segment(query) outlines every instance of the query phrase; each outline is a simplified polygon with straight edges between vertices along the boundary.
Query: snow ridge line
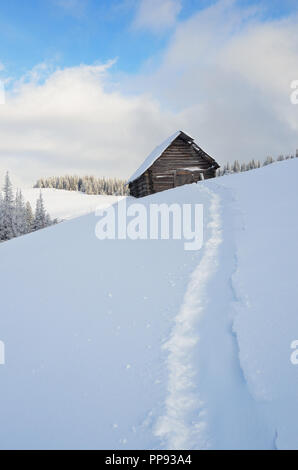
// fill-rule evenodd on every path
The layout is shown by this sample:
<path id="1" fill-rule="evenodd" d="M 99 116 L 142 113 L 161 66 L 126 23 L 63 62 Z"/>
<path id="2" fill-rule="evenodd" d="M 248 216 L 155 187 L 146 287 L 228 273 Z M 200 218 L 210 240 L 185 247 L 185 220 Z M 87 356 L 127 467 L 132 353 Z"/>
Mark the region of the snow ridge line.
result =
<path id="1" fill-rule="evenodd" d="M 210 195 L 209 222 L 206 227 L 211 231 L 209 238 L 205 244 L 202 257 L 198 265 L 192 274 L 180 310 L 175 319 L 175 323 L 170 338 L 162 347 L 168 352 L 167 367 L 169 373 L 167 389 L 168 393 L 165 403 L 165 414 L 158 419 L 156 427 L 154 431 L 155 435 L 163 440 L 163 444 L 166 449 L 202 449 L 209 448 L 207 432 L 206 411 L 203 403 L 199 397 L 199 392 L 196 388 L 194 379 L 196 375 L 196 367 L 194 361 L 194 353 L 195 347 L 199 340 L 197 322 L 204 313 L 207 302 L 207 285 L 218 266 L 218 249 L 222 241 L 221 219 L 220 210 L 220 196 L 205 187 L 201 188 Z"/>

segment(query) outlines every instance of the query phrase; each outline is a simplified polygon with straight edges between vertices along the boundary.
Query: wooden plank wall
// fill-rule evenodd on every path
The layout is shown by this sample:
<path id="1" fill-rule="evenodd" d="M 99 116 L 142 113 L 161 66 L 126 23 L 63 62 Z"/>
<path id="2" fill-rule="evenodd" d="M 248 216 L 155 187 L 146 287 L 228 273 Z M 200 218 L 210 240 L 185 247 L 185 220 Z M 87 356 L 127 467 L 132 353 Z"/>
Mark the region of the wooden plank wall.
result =
<path id="1" fill-rule="evenodd" d="M 202 156 L 204 153 L 199 149 L 197 150 L 179 136 L 152 165 L 147 171 L 136 180 L 129 185 L 131 195 L 135 197 L 142 197 L 154 193 L 169 189 L 179 185 L 187 184 L 199 181 L 201 178 L 199 171 L 194 172 L 183 170 L 183 168 L 187 168 L 198 167 L 203 170 L 207 170 L 212 164 L 212 160 L 210 161 Z M 211 169 L 204 172 L 204 180 L 215 176 L 216 169 Z"/>

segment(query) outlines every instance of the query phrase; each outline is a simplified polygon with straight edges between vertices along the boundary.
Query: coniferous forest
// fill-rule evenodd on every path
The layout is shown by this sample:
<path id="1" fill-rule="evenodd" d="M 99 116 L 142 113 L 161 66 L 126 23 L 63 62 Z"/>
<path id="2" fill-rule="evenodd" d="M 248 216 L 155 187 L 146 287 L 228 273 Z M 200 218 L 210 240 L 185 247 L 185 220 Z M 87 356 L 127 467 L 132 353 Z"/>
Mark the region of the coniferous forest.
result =
<path id="1" fill-rule="evenodd" d="M 38 180 L 34 186 L 34 188 L 50 188 L 61 189 L 71 191 L 79 191 L 91 195 L 112 195 L 121 196 L 129 194 L 129 189 L 124 180 L 113 178 L 99 178 L 92 176 L 85 176 L 81 177 L 77 176 L 66 175 L 64 176 L 42 178 Z"/>
<path id="2" fill-rule="evenodd" d="M 41 191 L 36 203 L 36 207 L 33 210 L 29 201 L 25 201 L 23 196 L 21 190 L 17 190 L 15 194 L 7 171 L 2 191 L 0 191 L 0 242 L 6 241 L 19 236 L 38 230 L 45 228 L 58 222 L 57 219 L 52 219 L 46 209 Z M 86 176 L 82 177 L 65 175 L 67 176 L 43 178 L 39 179 L 33 188 L 50 188 L 61 189 L 71 191 L 79 191 L 91 195 L 129 195 L 129 190 L 124 180 L 113 178 L 97 178 L 93 176 Z M 276 160 L 270 156 L 262 163 L 253 159 L 247 163 L 241 163 L 237 160 L 233 163 L 228 163 L 217 170 L 216 176 L 221 176 L 233 173 L 237 173 L 255 169 L 272 164 L 272 163 L 294 158 L 294 155 L 283 156 L 281 154 Z M 298 150 L 295 155 L 298 157 Z"/>
<path id="3" fill-rule="evenodd" d="M 2 192 L 0 190 L 0 242 L 6 241 L 31 232 L 36 231 L 57 223 L 57 220 L 52 220 L 45 207 L 41 192 L 37 200 L 35 209 L 33 212 L 30 202 L 25 201 L 21 191 L 17 190 L 15 194 L 10 179 L 8 172 L 5 177 L 5 180 Z"/>
<path id="4" fill-rule="evenodd" d="M 89 195 L 109 195 L 122 196 L 129 195 L 129 188 L 125 181 L 125 180 L 114 178 L 98 178 L 94 176 L 85 176 L 81 177 L 74 175 L 66 175 L 62 176 L 48 177 L 39 179 L 34 186 L 34 188 L 51 188 L 63 190 L 84 192 Z M 281 155 L 275 159 L 269 155 L 263 162 L 253 159 L 246 163 L 245 162 L 241 163 L 237 160 L 232 163 L 227 163 L 217 170 L 216 177 L 234 173 L 243 172 L 259 168 L 269 165 L 273 163 L 294 158 L 294 154 L 285 156 Z M 296 157 L 298 157 L 298 150 L 296 153 Z"/>
<path id="5" fill-rule="evenodd" d="M 295 158 L 294 154 L 285 156 L 283 155 L 278 156 L 276 160 L 272 157 L 268 156 L 262 164 L 259 160 L 252 159 L 247 163 L 240 163 L 237 159 L 232 164 L 228 162 L 228 163 L 222 166 L 217 171 L 216 176 L 223 176 L 228 174 L 248 171 L 272 164 L 273 163 L 282 161 Z M 296 157 L 298 157 L 298 149 L 296 152 Z"/>

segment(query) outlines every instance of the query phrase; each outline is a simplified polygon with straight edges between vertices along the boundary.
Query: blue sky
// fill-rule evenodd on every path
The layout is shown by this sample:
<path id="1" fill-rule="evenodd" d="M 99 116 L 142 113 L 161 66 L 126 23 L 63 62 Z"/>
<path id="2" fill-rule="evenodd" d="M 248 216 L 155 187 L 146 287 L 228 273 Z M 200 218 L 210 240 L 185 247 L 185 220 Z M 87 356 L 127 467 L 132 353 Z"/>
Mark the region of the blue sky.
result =
<path id="1" fill-rule="evenodd" d="M 38 63 L 45 61 L 51 62 L 61 67 L 77 65 L 81 63 L 93 63 L 97 61 L 103 62 L 118 57 L 117 66 L 120 70 L 133 74 L 146 60 L 164 49 L 173 31 L 173 27 L 167 27 L 162 31 L 155 32 L 147 29 L 134 27 L 134 19 L 140 3 L 136 0 L 11 0 L 0 3 L 0 56 L 7 72 L 13 76 L 19 76 Z M 262 5 L 264 9 L 263 16 L 264 21 L 269 18 L 277 18 L 290 13 L 297 8 L 298 1 L 274 0 L 263 1 L 239 0 L 238 5 Z M 181 9 L 177 19 L 182 21 L 190 17 L 199 10 L 216 2 L 201 0 L 185 0 L 181 2 Z"/>
<path id="2" fill-rule="evenodd" d="M 5 84 L 5 101 L 0 88 L 0 176 L 8 169 L 17 180 L 31 184 L 40 177 L 68 173 L 128 178 L 153 148 L 179 129 L 184 130 L 221 164 L 235 160 L 246 161 L 252 158 L 263 160 L 269 155 L 294 153 L 298 146 L 298 107 L 291 103 L 291 83 L 298 78 L 298 0 L 292 0 L 70 0 L 12 0 L 0 2 L 0 85 Z"/>
<path id="3" fill-rule="evenodd" d="M 132 24 L 136 6 L 134 1 L 123 2 L 106 0 L 90 0 L 73 2 L 49 0 L 12 0 L 8 2 L 1 2 L 0 39 L 0 55 L 3 62 L 9 71 L 18 74 L 45 60 L 54 62 L 62 66 L 70 66 L 98 61 L 104 62 L 112 58 L 118 57 L 118 66 L 125 71 L 134 71 L 144 60 L 158 49 L 163 47 L 167 38 L 167 34 L 149 34 L 138 31 L 133 28 Z"/>

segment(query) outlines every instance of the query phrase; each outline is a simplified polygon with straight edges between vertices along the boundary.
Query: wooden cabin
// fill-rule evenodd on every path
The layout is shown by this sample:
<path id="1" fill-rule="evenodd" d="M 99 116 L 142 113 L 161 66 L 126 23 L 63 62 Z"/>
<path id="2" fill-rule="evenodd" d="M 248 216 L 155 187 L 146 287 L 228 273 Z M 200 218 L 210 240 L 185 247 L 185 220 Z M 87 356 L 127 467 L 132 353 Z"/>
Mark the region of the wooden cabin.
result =
<path id="1" fill-rule="evenodd" d="M 178 131 L 170 137 L 153 151 L 147 158 L 140 167 L 131 177 L 128 182 L 131 195 L 138 198 L 179 186 L 193 183 L 198 181 L 215 177 L 216 171 L 219 167 L 215 160 L 199 147 L 190 136 L 181 131 Z"/>

